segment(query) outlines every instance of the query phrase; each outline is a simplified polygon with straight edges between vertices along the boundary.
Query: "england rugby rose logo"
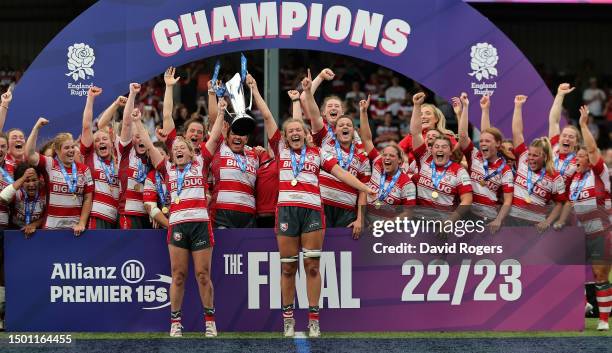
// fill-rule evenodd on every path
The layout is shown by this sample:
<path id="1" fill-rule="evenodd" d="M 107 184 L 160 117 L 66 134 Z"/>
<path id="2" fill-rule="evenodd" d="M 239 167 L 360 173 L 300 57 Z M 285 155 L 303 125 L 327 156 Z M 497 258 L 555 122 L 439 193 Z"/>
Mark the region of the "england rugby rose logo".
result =
<path id="1" fill-rule="evenodd" d="M 483 79 L 489 79 L 490 77 L 499 75 L 495 66 L 497 65 L 499 57 L 498 56 L 497 49 L 491 45 L 485 42 L 486 43 L 478 43 L 471 47 L 471 68 L 473 71 L 468 75 L 473 76 L 479 81 Z"/>
<path id="2" fill-rule="evenodd" d="M 70 71 L 65 75 L 71 77 L 75 81 L 82 79 L 86 79 L 87 76 L 94 76 L 94 71 L 92 67 L 95 61 L 94 50 L 90 46 L 83 43 L 76 43 L 69 47 L 67 55 L 68 59 L 67 66 Z"/>

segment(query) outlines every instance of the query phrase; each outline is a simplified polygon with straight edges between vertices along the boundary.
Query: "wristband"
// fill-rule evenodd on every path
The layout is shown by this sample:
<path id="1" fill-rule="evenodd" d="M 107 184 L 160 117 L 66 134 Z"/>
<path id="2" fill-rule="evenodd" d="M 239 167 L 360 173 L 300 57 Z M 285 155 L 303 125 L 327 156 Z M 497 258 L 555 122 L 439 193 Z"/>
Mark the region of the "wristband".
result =
<path id="1" fill-rule="evenodd" d="M 292 102 L 295 102 L 301 100 L 298 98 L 294 99 L 292 99 Z"/>

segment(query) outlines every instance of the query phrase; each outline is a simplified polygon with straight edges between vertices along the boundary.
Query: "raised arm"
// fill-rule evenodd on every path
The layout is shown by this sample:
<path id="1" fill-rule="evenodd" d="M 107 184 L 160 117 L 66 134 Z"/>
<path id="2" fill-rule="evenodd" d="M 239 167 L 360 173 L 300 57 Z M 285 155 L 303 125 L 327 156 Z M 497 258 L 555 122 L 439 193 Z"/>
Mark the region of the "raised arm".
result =
<path id="1" fill-rule="evenodd" d="M 140 109 L 135 108 L 132 112 L 129 118 L 134 124 L 135 132 L 139 135 L 142 142 L 145 146 L 147 150 L 150 159 L 154 167 L 157 167 L 164 159 L 164 158 L 159 151 L 153 144 L 147 131 L 142 122 Z"/>
<path id="2" fill-rule="evenodd" d="M 291 102 L 292 108 L 292 118 L 294 119 L 298 119 L 303 120 L 303 116 L 300 99 L 300 95 L 299 91 L 295 90 L 290 90 L 287 92 L 292 104 Z"/>
<path id="3" fill-rule="evenodd" d="M 421 92 L 417 92 L 413 97 L 413 110 L 411 119 L 410 124 L 410 130 L 412 137 L 412 146 L 413 150 L 418 149 L 424 143 L 422 133 L 421 105 L 423 104 L 425 97 L 425 93 Z"/>
<path id="4" fill-rule="evenodd" d="M 273 117 L 271 112 L 268 107 L 265 101 L 259 92 L 257 86 L 255 79 L 248 73 L 245 81 L 246 83 L 252 91 L 255 104 L 262 114 L 264 121 L 264 125 L 267 136 L 270 138 L 275 134 L 278 129 L 277 124 Z"/>
<path id="5" fill-rule="evenodd" d="M 565 96 L 573 91 L 576 87 L 572 87 L 567 83 L 563 83 L 558 86 L 557 93 L 555 97 L 549 113 L 549 131 L 548 135 L 550 139 L 551 138 L 556 135 L 560 135 L 560 122 L 563 102 Z"/>
<path id="6" fill-rule="evenodd" d="M 213 156 L 221 141 L 222 132 L 224 125 L 224 117 L 225 111 L 227 107 L 227 103 L 223 97 L 218 100 L 217 115 L 214 124 L 211 129 L 209 137 L 206 143 L 206 148 Z"/>
<path id="7" fill-rule="evenodd" d="M 522 108 L 525 103 L 528 97 L 524 95 L 516 95 L 514 102 L 514 110 L 512 122 L 513 143 L 515 147 L 516 147 L 524 143 L 523 127 L 522 112 Z"/>
<path id="8" fill-rule="evenodd" d="M 6 93 L 3 93 L 0 97 L 0 131 L 3 131 L 10 103 L 12 100 L 12 91 L 10 87 L 9 88 Z"/>
<path id="9" fill-rule="evenodd" d="M 170 67 L 165 71 L 164 78 L 165 86 L 165 90 L 163 104 L 163 116 L 162 129 L 164 134 L 168 134 L 175 129 L 174 121 L 172 116 L 173 110 L 173 90 L 175 85 L 181 77 L 174 77 L 175 73 L 175 67 Z"/>
<path id="10" fill-rule="evenodd" d="M 26 156 L 27 160 L 30 164 L 35 166 L 38 165 L 39 159 L 39 155 L 36 150 L 36 146 L 38 135 L 40 128 L 48 124 L 49 121 L 47 119 L 40 117 L 32 129 L 30 134 L 27 139 L 25 147 L 26 151 Z"/>
<path id="11" fill-rule="evenodd" d="M 335 77 L 335 73 L 330 69 L 326 68 L 322 70 L 312 82 L 312 87 L 311 89 L 313 96 L 320 85 L 323 81 L 323 80 L 330 81 Z M 310 76 L 310 71 L 309 74 Z"/>
<path id="12" fill-rule="evenodd" d="M 459 135 L 459 143 L 462 150 L 466 150 L 471 141 L 468 133 L 469 121 L 468 115 L 469 105 L 469 101 L 466 93 L 462 93 L 460 98 L 454 97 L 452 98 L 453 108 L 457 105 L 461 105 L 461 115 L 459 119 L 458 133 Z"/>
<path id="13" fill-rule="evenodd" d="M 375 147 L 373 143 L 372 132 L 369 123 L 368 114 L 368 110 L 370 103 L 370 95 L 368 95 L 367 100 L 362 100 L 359 102 L 360 122 L 360 136 L 364 145 L 365 151 L 369 154 Z"/>
<path id="14" fill-rule="evenodd" d="M 130 90 L 126 104 L 123 114 L 123 118 L 120 139 L 121 143 L 126 144 L 132 139 L 131 124 L 133 119 L 131 117 L 132 111 L 134 110 L 134 106 L 135 98 L 141 88 L 141 85 L 137 83 L 130 83 Z"/>
<path id="15" fill-rule="evenodd" d="M 83 145 L 87 147 L 91 146 L 93 142 L 93 107 L 95 99 L 98 96 L 102 93 L 102 89 L 95 86 L 92 86 L 88 91 L 86 102 L 83 114 L 82 127 L 81 139 L 80 140 Z"/>
<path id="16" fill-rule="evenodd" d="M 102 129 L 108 125 L 113 118 L 119 107 L 125 107 L 127 102 L 127 98 L 123 96 L 118 96 L 116 100 L 103 112 L 97 124 L 98 125 L 98 129 Z"/>
<path id="17" fill-rule="evenodd" d="M 584 105 L 580 109 L 580 118 L 579 122 L 583 138 L 588 154 L 589 158 L 589 162 L 593 165 L 599 160 L 600 156 L 600 152 L 598 148 L 595 140 L 591 132 L 588 127 L 589 111 L 588 106 Z"/>
<path id="18" fill-rule="evenodd" d="M 302 81 L 303 92 L 300 97 L 302 104 L 304 108 L 304 112 L 307 118 L 311 121 L 312 134 L 318 133 L 323 127 L 323 120 L 318 106 L 317 105 L 312 92 L 312 84 L 310 70 L 308 70 L 307 76 Z"/>
<path id="19" fill-rule="evenodd" d="M 490 120 L 490 97 L 491 96 L 485 95 L 480 99 L 481 115 L 481 122 L 480 127 L 481 131 L 491 127 Z"/>
<path id="20" fill-rule="evenodd" d="M 212 81 L 208 81 L 207 85 L 208 91 L 208 130 L 210 130 L 214 124 L 216 118 L 218 114 L 217 104 L 218 104 L 217 100 L 216 93 L 213 88 L 214 83 Z"/>
<path id="21" fill-rule="evenodd" d="M 331 170 L 331 174 L 333 175 L 341 181 L 355 189 L 361 192 L 364 192 L 371 195 L 376 195 L 376 193 L 366 185 L 364 184 L 356 177 L 336 164 Z"/>

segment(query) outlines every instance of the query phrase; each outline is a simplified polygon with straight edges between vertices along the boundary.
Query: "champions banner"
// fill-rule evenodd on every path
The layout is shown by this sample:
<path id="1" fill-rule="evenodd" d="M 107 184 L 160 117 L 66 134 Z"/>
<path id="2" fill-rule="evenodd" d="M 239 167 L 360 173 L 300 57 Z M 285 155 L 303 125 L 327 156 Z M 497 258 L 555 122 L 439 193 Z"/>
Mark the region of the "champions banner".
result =
<path id="1" fill-rule="evenodd" d="M 273 48 L 323 51 L 347 55 L 389 68 L 418 82 L 447 100 L 463 91 L 471 95 L 492 95 L 491 124 L 510 135 L 514 95 L 523 94 L 530 96 L 523 113 L 531 124 L 525 132 L 526 140 L 546 134 L 548 110 L 552 102 L 552 96 L 544 83 L 530 63 L 512 42 L 491 22 L 462 0 L 419 0 L 403 1 L 399 7 L 397 1 L 337 0 L 329 1 L 247 1 L 165 0 L 149 1 L 127 0 L 102 0 L 85 11 L 52 40 L 31 65 L 17 86 L 11 106 L 11 116 L 20 118 L 7 120 L 7 128 L 17 127 L 29 131 L 40 115 L 52 121 L 41 133 L 50 136 L 58 132 L 79 132 L 83 107 L 88 88 L 95 85 L 104 89 L 104 94 L 96 100 L 96 115 L 122 94 L 127 93 L 129 82 L 143 82 L 163 73 L 166 68 L 228 53 Z M 472 104 L 470 117 L 480 116 L 478 104 Z M 323 69 L 312 67 L 313 72 Z"/>
<path id="2" fill-rule="evenodd" d="M 539 236 L 533 228 L 505 228 L 494 236 L 485 232 L 472 235 L 441 237 L 420 233 L 374 233 L 353 241 L 349 229 L 327 229 L 320 269 L 322 280 L 321 302 L 323 327 L 326 331 L 501 330 L 582 330 L 584 326 L 584 254 L 584 238 L 578 228 L 568 228 L 560 232 L 549 231 Z M 9 331 L 69 331 L 166 332 L 169 327 L 169 306 L 170 266 L 165 232 L 160 230 L 132 231 L 88 230 L 78 239 L 69 231 L 39 231 L 29 240 L 17 231 L 5 231 L 6 326 Z M 213 252 L 212 279 L 215 290 L 216 323 L 220 331 L 278 331 L 282 329 L 280 306 L 280 261 L 274 234 L 270 229 L 215 230 L 216 245 Z M 188 331 L 203 331 L 203 312 L 192 267 L 190 268 L 183 307 L 183 323 Z M 296 308 L 307 309 L 304 271 L 300 268 L 296 282 Z M 296 310 L 298 329 L 305 329 L 307 310 Z"/>

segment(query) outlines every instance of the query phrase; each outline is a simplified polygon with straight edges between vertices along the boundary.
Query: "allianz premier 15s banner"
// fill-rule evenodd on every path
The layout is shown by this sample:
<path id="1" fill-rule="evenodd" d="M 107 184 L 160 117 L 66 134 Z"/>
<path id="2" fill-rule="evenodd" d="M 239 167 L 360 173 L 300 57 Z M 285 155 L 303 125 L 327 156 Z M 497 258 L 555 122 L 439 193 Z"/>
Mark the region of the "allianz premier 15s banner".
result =
<path id="1" fill-rule="evenodd" d="M 584 237 L 576 227 L 540 235 L 532 228 L 506 228 L 494 236 L 475 228 L 468 234 L 456 234 L 445 237 L 420 231 L 408 232 L 398 226 L 391 230 L 376 221 L 370 234 L 354 241 L 349 230 L 328 229 L 321 261 L 322 290 L 321 294 L 322 324 L 326 331 L 478 330 L 583 330 Z M 29 240 L 17 231 L 5 232 L 7 329 L 13 331 L 168 331 L 170 309 L 169 304 L 170 265 L 164 231 L 100 231 L 86 231 L 79 239 L 68 231 L 39 231 Z M 218 328 L 222 331 L 279 331 L 282 327 L 280 308 L 280 264 L 275 237 L 271 229 L 216 230 L 212 268 Z M 190 269 L 183 308 L 183 322 L 187 330 L 203 330 L 203 313 L 192 268 Z M 307 308 L 305 279 L 302 268 L 297 277 L 296 308 Z M 306 322 L 306 310 L 297 310 L 298 322 Z"/>
<path id="2" fill-rule="evenodd" d="M 326 51 L 356 57 L 394 70 L 415 80 L 446 99 L 465 91 L 472 95 L 492 94 L 491 121 L 509 136 L 514 97 L 517 93 L 530 96 L 523 115 L 531 122 L 525 133 L 527 140 L 546 134 L 548 110 L 552 101 L 550 92 L 530 63 L 509 39 L 492 23 L 469 5 L 460 0 L 371 1 L 367 0 L 297 1 L 248 1 L 164 0 L 150 1 L 128 0 L 101 0 L 80 15 L 49 43 L 28 69 L 16 88 L 10 114 L 6 127 L 19 127 L 28 132 L 40 115 L 48 118 L 52 123 L 41 133 L 50 135 L 62 131 L 80 132 L 80 122 L 87 89 L 93 85 L 104 88 L 104 94 L 96 100 L 95 114 L 99 113 L 119 95 L 127 93 L 129 82 L 143 82 L 163 73 L 168 66 L 177 66 L 200 59 L 235 52 L 259 49 L 274 48 Z M 472 104 L 470 117 L 479 117 L 478 104 Z M 312 67 L 313 72 L 323 69 Z"/>

